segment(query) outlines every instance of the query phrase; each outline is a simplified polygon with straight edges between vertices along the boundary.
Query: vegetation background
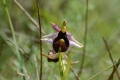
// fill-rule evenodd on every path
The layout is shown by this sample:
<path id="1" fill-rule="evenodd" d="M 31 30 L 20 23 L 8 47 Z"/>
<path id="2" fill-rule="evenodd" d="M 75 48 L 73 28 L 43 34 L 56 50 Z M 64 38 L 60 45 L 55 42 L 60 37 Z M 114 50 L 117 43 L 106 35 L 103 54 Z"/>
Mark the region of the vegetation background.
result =
<path id="1" fill-rule="evenodd" d="M 82 80 L 86 80 L 90 77 L 107 68 L 112 65 L 113 65 L 110 58 L 105 46 L 105 44 L 102 38 L 104 36 L 107 41 L 114 60 L 114 61 L 118 61 L 120 57 L 120 0 L 89 0 L 88 7 L 88 19 L 87 40 L 85 58 L 85 60 L 81 75 L 79 76 Z M 86 0 L 40 0 L 40 7 L 41 21 L 42 29 L 44 30 L 45 34 L 50 34 L 55 32 L 56 31 L 51 27 L 50 22 L 54 22 L 55 23 L 60 27 L 62 26 L 62 21 L 65 20 L 67 21 L 67 31 L 69 31 L 79 42 L 83 44 L 84 42 L 85 21 L 86 9 Z M 7 5 L 12 21 L 13 24 L 18 45 L 22 50 L 21 57 L 22 55 L 24 69 L 26 74 L 28 74 L 31 79 L 32 80 L 37 80 L 36 68 L 36 64 L 34 63 L 37 63 L 39 68 L 40 58 L 39 51 L 39 31 L 21 9 L 15 4 L 13 0 L 6 0 Z M 13 39 L 4 7 L 2 3 L 2 0 L 0 0 L 0 80 L 22 80 L 20 75 L 19 75 L 17 70 L 20 65 L 18 60 L 16 56 L 15 47 L 12 43 L 13 43 Z M 47 58 L 43 57 L 43 80 L 59 80 L 60 78 L 59 72 L 58 63 L 47 62 Z M 35 0 L 18 0 L 18 1 L 25 9 L 36 21 L 38 24 L 37 19 L 37 11 L 36 4 Z M 72 66 L 75 72 L 78 73 L 80 68 L 82 55 L 83 53 L 83 49 L 81 48 L 70 47 L 68 52 L 65 53 L 67 54 L 72 51 L 72 60 L 74 61 L 79 60 L 79 63 Z M 112 68 L 108 70 L 97 76 L 90 80 L 107 80 L 112 72 Z M 52 48 L 51 44 L 43 42 L 43 53 L 48 54 L 48 51 Z M 74 80 L 76 79 L 73 73 L 70 70 L 67 80 Z M 114 80 L 118 80 L 116 73 L 114 76 Z M 120 66 L 119 68 L 119 73 L 120 71 Z"/>

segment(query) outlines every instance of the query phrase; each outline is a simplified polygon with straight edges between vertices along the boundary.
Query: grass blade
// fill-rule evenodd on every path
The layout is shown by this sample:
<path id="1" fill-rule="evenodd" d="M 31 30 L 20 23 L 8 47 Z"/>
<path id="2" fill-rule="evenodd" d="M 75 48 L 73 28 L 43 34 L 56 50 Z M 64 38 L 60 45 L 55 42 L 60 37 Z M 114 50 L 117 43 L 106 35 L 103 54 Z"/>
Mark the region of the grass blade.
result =
<path id="1" fill-rule="evenodd" d="M 12 34 L 14 42 L 15 45 L 17 46 L 17 43 L 15 35 L 14 30 L 10 16 L 6 3 L 6 2 L 7 1 L 3 0 L 2 1 L 5 8 L 6 13 L 8 18 L 8 20 Z M 22 57 L 21 59 L 20 53 L 17 47 L 16 48 L 15 46 L 16 54 L 15 52 L 16 55 L 20 66 L 19 65 L 19 70 L 22 72 L 20 73 L 24 73 L 23 64 Z M 23 77 L 22 75 L 22 80 L 26 80 L 24 75 Z"/>

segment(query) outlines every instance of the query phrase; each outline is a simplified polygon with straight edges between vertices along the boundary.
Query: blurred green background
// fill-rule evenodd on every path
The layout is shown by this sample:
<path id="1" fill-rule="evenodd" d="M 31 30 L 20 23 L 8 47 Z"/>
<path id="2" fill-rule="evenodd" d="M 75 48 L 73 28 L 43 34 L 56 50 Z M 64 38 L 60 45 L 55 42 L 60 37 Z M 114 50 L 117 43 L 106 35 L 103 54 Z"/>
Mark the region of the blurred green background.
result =
<path id="1" fill-rule="evenodd" d="M 112 63 L 103 41 L 102 39 L 103 35 L 107 41 L 109 45 L 110 50 L 112 54 L 114 61 L 118 61 L 120 57 L 120 0 L 89 0 L 88 9 L 88 26 L 87 43 L 86 48 L 85 61 L 82 72 L 80 76 L 81 80 L 86 80 L 90 77 L 112 65 Z M 51 28 L 50 22 L 54 22 L 55 23 L 60 27 L 62 26 L 62 21 L 65 20 L 67 21 L 67 31 L 69 31 L 79 42 L 83 44 L 84 42 L 85 21 L 86 7 L 86 0 L 40 0 L 40 9 L 41 19 L 42 29 L 44 30 L 45 34 L 50 34 L 55 32 L 52 27 Z M 38 67 L 39 67 L 40 60 L 39 49 L 39 32 L 38 28 L 35 27 L 29 19 L 23 12 L 14 2 L 13 0 L 6 0 L 7 4 L 15 31 L 15 33 L 18 45 L 23 51 L 25 53 L 21 53 L 22 59 L 23 57 L 24 62 L 23 62 L 26 73 L 30 76 L 31 80 L 36 80 L 36 76 L 35 57 L 36 56 Z M 9 25 L 5 10 L 1 0 L 0 3 L 0 80 L 21 80 L 19 74 L 17 74 L 17 67 L 19 63 L 16 56 L 15 51 L 15 46 L 9 42 L 13 42 L 13 39 Z M 43 57 L 43 80 L 60 80 L 60 77 L 59 72 L 58 63 L 47 62 L 47 58 Z M 37 11 L 36 4 L 35 0 L 17 0 L 36 21 L 37 23 Z M 83 50 L 84 49 L 80 48 L 70 47 L 66 54 L 67 54 L 72 51 L 72 60 L 74 61 L 79 60 L 79 63 L 72 66 L 76 73 L 78 73 L 81 63 L 81 61 Z M 93 80 L 107 80 L 109 77 L 112 71 L 112 69 L 110 69 L 92 79 Z M 48 54 L 49 50 L 52 49 L 52 45 L 48 43 L 43 42 L 43 53 Z M 70 70 L 67 80 L 74 80 L 76 79 L 72 72 Z M 114 78 L 114 80 L 118 80 L 118 79 L 115 73 Z"/>

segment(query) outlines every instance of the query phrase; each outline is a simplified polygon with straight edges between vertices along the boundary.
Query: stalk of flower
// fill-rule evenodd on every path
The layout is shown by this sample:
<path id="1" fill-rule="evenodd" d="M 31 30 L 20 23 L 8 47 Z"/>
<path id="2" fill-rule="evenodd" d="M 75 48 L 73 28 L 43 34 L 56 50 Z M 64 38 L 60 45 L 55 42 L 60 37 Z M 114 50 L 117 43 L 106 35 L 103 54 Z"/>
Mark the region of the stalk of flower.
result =
<path id="1" fill-rule="evenodd" d="M 70 33 L 66 31 L 66 21 L 63 21 L 63 26 L 62 24 L 61 30 L 55 23 L 51 22 L 52 27 L 58 32 L 51 34 L 43 36 L 41 40 L 48 42 L 50 42 L 52 44 L 53 48 L 53 50 L 50 50 L 48 54 L 49 55 L 43 54 L 43 56 L 47 57 L 49 62 L 58 62 L 59 58 L 58 60 L 58 54 L 59 48 L 61 48 L 60 52 L 61 52 L 65 55 L 64 56 L 65 60 L 67 60 L 67 58 L 65 56 L 68 56 L 64 54 L 67 50 L 68 50 L 69 46 L 74 46 L 80 48 L 84 46 L 76 40 L 74 38 Z M 72 63 L 76 63 L 78 62 L 74 62 Z"/>

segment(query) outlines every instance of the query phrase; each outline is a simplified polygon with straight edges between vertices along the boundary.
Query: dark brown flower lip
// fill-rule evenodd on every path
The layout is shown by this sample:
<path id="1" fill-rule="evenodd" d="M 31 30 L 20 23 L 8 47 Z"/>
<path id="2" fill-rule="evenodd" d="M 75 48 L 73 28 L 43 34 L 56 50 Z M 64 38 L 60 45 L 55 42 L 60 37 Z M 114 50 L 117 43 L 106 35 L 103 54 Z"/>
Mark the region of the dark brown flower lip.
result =
<path id="1" fill-rule="evenodd" d="M 69 41 L 66 36 L 66 31 L 64 34 L 61 30 L 58 34 L 58 35 L 53 41 L 53 45 L 52 43 L 54 51 L 57 53 L 58 53 L 58 51 L 62 52 L 66 52 L 68 50 L 69 46 Z M 61 39 L 65 41 L 63 42 L 59 41 L 62 40 Z M 61 49 L 61 50 L 58 49 L 62 48 Z"/>

